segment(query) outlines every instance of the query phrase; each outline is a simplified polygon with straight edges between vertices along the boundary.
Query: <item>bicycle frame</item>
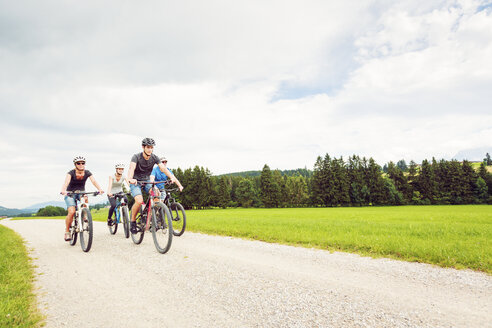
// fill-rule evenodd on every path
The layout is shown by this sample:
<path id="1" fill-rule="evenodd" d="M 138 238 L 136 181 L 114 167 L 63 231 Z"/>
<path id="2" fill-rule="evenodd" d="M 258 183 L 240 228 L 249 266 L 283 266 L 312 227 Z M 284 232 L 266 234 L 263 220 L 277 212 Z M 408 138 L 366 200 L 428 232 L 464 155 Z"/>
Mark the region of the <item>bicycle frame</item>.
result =
<path id="1" fill-rule="evenodd" d="M 116 199 L 115 216 L 116 214 L 116 223 L 118 223 L 118 225 L 121 221 L 122 213 L 122 206 L 128 205 L 124 202 L 123 194 L 119 193 L 118 193 L 114 195 Z"/>
<path id="2" fill-rule="evenodd" d="M 152 214 L 152 209 L 155 205 L 154 198 L 157 197 L 154 191 L 155 185 L 161 183 L 165 182 L 163 181 L 157 181 L 151 182 L 143 181 L 139 181 L 137 182 L 141 185 L 150 184 L 152 185 L 152 187 L 149 191 L 149 198 L 145 205 L 144 210 L 143 208 L 142 212 L 144 215 L 146 211 L 146 222 L 145 231 L 148 231 L 150 227 L 151 218 Z"/>
<path id="3" fill-rule="evenodd" d="M 79 233 L 80 231 L 80 227 L 82 227 L 82 208 L 86 207 L 89 208 L 89 201 L 87 196 L 87 200 L 83 201 L 82 203 L 81 197 L 83 197 L 89 194 L 92 194 L 97 195 L 98 193 L 91 192 L 89 193 L 81 192 L 83 193 L 78 193 L 74 192 L 66 195 L 73 195 L 74 200 L 76 205 L 76 210 L 74 215 L 73 220 L 77 220 L 76 225 L 76 232 Z"/>

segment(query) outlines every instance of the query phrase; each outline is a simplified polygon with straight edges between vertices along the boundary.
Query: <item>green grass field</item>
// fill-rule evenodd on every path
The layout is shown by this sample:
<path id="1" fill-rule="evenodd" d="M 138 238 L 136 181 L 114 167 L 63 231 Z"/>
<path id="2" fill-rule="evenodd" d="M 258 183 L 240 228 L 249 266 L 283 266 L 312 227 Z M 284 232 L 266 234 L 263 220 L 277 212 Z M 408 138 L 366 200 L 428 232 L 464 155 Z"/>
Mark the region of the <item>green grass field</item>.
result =
<path id="1" fill-rule="evenodd" d="M 32 290 L 32 284 L 34 277 L 33 268 L 23 242 L 21 238 L 13 231 L 1 225 L 0 226 L 0 327 L 37 327 L 43 324 L 43 318 L 36 306 L 35 297 Z"/>
<path id="2" fill-rule="evenodd" d="M 492 207 L 487 205 L 464 205 L 462 206 L 418 206 L 339 208 L 299 208 L 277 209 L 219 209 L 187 211 L 187 230 L 196 232 L 253 239 L 282 244 L 358 253 L 375 257 L 386 257 L 410 261 L 430 263 L 445 267 L 466 268 L 492 273 Z M 97 211 L 92 211 L 94 220 L 105 221 L 107 216 L 107 208 Z"/>

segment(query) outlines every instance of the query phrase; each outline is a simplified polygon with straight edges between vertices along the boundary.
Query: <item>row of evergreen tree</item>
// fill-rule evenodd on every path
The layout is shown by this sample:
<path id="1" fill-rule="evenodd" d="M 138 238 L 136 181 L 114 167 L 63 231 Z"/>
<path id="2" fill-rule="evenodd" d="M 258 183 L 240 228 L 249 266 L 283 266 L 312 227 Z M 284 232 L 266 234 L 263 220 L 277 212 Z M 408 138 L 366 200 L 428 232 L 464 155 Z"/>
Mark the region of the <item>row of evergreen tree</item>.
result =
<path id="1" fill-rule="evenodd" d="M 327 154 L 316 159 L 313 172 L 305 169 L 286 171 L 272 170 L 266 164 L 259 175 L 251 171 L 244 175 L 237 174 L 213 176 L 209 170 L 199 166 L 183 170 L 179 168 L 172 171 L 185 187 L 182 193 L 176 193 L 177 198 L 186 208 L 231 207 L 295 207 L 318 206 L 350 206 L 424 204 L 492 204 L 492 174 L 487 171 L 486 162 L 482 163 L 477 172 L 469 161 L 459 162 L 455 160 L 424 160 L 420 166 L 411 161 L 408 167 L 403 160 L 395 164 L 391 162 L 385 165 L 384 170 L 371 158 L 367 159 L 354 155 L 346 161 L 342 158 L 332 158 Z"/>

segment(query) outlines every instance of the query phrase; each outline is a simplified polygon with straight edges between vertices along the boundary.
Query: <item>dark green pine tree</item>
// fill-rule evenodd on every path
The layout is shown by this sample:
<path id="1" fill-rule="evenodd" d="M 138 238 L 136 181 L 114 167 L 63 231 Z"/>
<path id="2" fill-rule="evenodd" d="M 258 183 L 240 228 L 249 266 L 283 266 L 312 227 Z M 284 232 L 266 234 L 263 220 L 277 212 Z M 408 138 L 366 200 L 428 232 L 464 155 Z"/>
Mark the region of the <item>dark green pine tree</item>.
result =
<path id="1" fill-rule="evenodd" d="M 217 201 L 216 205 L 222 208 L 226 208 L 230 202 L 231 200 L 231 184 L 232 184 L 229 178 L 224 176 L 223 176 L 219 178 L 219 179 L 217 187 Z"/>
<path id="2" fill-rule="evenodd" d="M 481 163 L 478 174 L 485 182 L 486 183 L 489 195 L 492 196 L 492 174 L 487 171 L 487 168 L 484 163 Z"/>
<path id="3" fill-rule="evenodd" d="M 273 180 L 272 173 L 268 165 L 266 163 L 263 168 L 262 172 L 260 176 L 260 188 L 261 200 L 264 206 L 268 208 L 269 207 L 278 207 L 279 203 L 280 189 L 277 183 Z"/>
<path id="4" fill-rule="evenodd" d="M 246 208 L 251 207 L 256 203 L 258 202 L 257 196 L 254 184 L 252 180 L 247 178 L 242 178 L 240 182 L 236 192 L 237 194 L 237 198 L 240 206 Z"/>
<path id="5" fill-rule="evenodd" d="M 318 156 L 313 169 L 313 176 L 310 182 L 311 189 L 310 193 L 311 203 L 316 206 L 324 204 L 323 199 L 323 175 L 322 171 L 323 163 L 321 156 Z"/>
<path id="6" fill-rule="evenodd" d="M 490 166 L 488 165 L 492 165 L 492 161 L 491 157 L 489 153 L 486 153 L 486 158 L 485 156 L 484 161 L 485 165 Z"/>
<path id="7" fill-rule="evenodd" d="M 381 174 L 381 167 L 377 164 L 373 158 L 369 158 L 368 165 L 366 171 L 366 183 L 369 189 L 370 193 L 370 203 L 373 205 L 380 205 L 385 203 L 386 199 L 386 192 L 385 183 Z"/>
<path id="8" fill-rule="evenodd" d="M 288 196 L 286 184 L 286 176 L 282 176 L 282 173 L 278 170 L 274 170 L 272 173 L 272 178 L 274 182 L 278 187 L 279 188 L 279 192 L 277 197 L 278 201 L 278 207 L 286 207 L 288 206 L 287 201 L 288 203 Z"/>
<path id="9" fill-rule="evenodd" d="M 475 198 L 476 190 L 477 187 L 476 184 L 478 176 L 474 169 L 469 161 L 465 160 L 462 163 L 462 177 L 461 175 L 462 183 L 462 190 L 463 194 L 462 195 L 463 203 L 466 204 L 478 203 L 479 202 L 478 198 Z"/>
<path id="10" fill-rule="evenodd" d="M 364 177 L 365 176 L 363 167 L 359 156 L 354 155 L 349 158 L 347 166 L 347 172 L 349 183 L 350 183 L 349 190 L 350 201 L 352 205 L 358 206 L 367 205 L 366 200 L 368 197 L 368 190 Z"/>
<path id="11" fill-rule="evenodd" d="M 400 193 L 400 195 L 395 195 L 394 199 L 395 199 L 396 204 L 401 205 L 399 204 L 410 203 L 412 198 L 412 190 L 407 178 L 400 167 L 392 162 L 388 163 L 388 176 L 393 182 L 396 191 Z M 390 187 L 388 184 L 386 184 L 389 189 Z M 390 191 L 388 188 L 388 192 Z"/>
<path id="12" fill-rule="evenodd" d="M 424 203 L 435 203 L 435 198 L 437 190 L 437 187 L 433 170 L 428 160 L 423 160 L 420 172 L 417 178 L 417 188 L 421 196 Z"/>
<path id="13" fill-rule="evenodd" d="M 332 166 L 332 161 L 330 155 L 326 154 L 323 160 L 322 165 L 322 192 L 323 204 L 326 206 L 331 206 L 336 205 L 334 201 L 335 196 L 334 177 Z"/>
<path id="14" fill-rule="evenodd" d="M 407 165 L 404 159 L 403 159 L 399 161 L 398 161 L 396 165 L 402 172 L 406 172 L 408 169 Z"/>
<path id="15" fill-rule="evenodd" d="M 334 205 L 340 205 L 345 206 L 350 204 L 350 192 L 349 194 L 350 186 L 350 182 L 349 182 L 347 169 L 344 161 L 342 157 L 338 158 L 340 159 L 333 158 L 331 166 L 333 174 L 334 186 L 333 186 L 335 191 L 333 196 L 334 200 Z"/>
<path id="16" fill-rule="evenodd" d="M 463 172 L 461 163 L 455 160 L 451 160 L 453 161 L 448 162 L 448 174 L 447 178 L 449 186 L 450 196 L 450 200 L 451 204 L 464 204 L 464 199 L 463 199 L 465 192 L 464 192 L 466 187 L 462 184 L 464 179 L 463 178 Z"/>

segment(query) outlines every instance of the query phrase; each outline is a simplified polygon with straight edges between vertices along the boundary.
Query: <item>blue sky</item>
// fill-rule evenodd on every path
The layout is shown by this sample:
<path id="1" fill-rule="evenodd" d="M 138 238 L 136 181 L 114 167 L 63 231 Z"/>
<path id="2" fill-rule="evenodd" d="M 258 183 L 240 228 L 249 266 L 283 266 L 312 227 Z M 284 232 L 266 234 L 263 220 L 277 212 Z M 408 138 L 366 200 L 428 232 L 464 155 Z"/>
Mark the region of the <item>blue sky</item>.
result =
<path id="1" fill-rule="evenodd" d="M 23 207 L 39 202 L 61 199 L 58 195 L 66 172 L 72 168 L 72 158 L 78 154 L 86 156 L 88 166 L 104 189 L 116 162 L 129 163 L 132 154 L 140 151 L 140 140 L 149 135 L 157 140 L 155 153 L 169 157 L 171 167 L 207 166 L 214 174 L 261 169 L 265 163 L 278 169 L 311 168 L 319 155 L 346 156 L 354 154 L 374 157 L 379 164 L 400 159 L 420 161 L 433 156 L 449 159 L 459 152 L 470 149 L 492 150 L 492 116 L 490 92 L 492 85 L 492 1 L 246 1 L 242 2 L 206 1 L 83 2 L 47 1 L 41 3 L 0 1 L 0 177 L 2 181 L 0 206 Z"/>

